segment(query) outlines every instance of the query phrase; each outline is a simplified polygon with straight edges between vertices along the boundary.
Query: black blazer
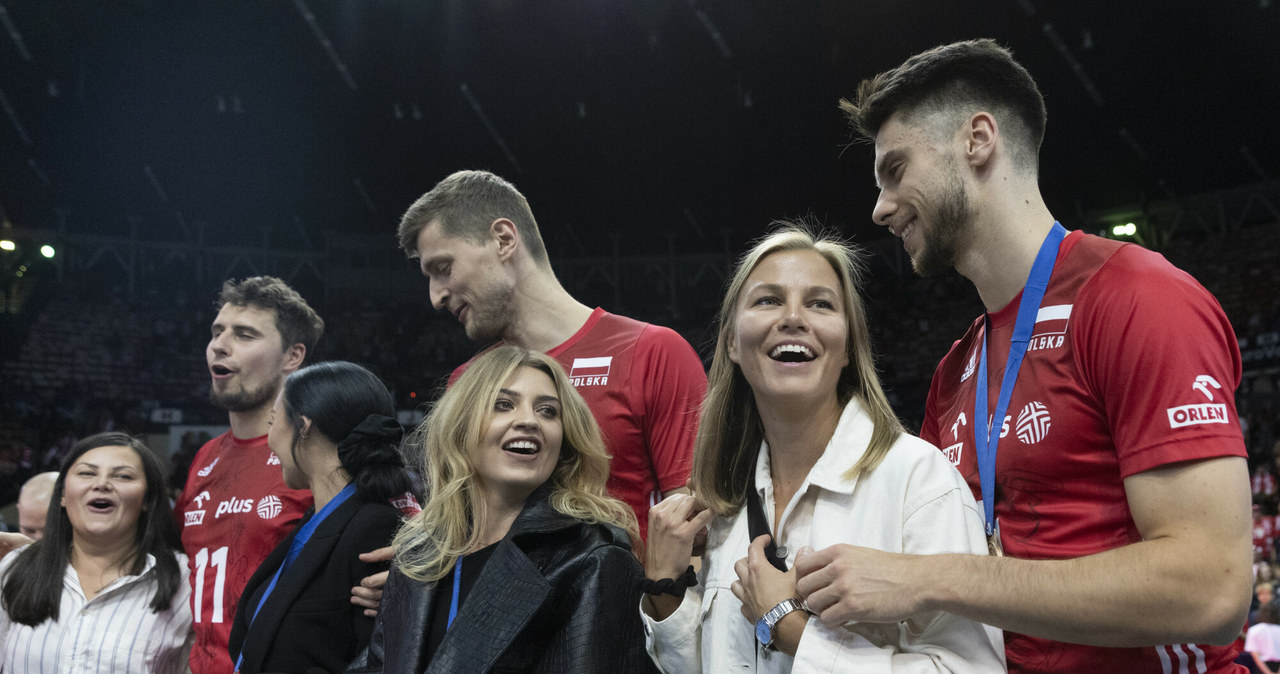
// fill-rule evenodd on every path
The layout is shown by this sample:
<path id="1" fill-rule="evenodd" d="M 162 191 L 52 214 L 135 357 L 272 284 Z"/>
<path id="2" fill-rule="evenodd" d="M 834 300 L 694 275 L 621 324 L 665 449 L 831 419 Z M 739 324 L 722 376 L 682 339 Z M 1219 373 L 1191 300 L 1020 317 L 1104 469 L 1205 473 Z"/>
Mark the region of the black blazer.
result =
<path id="1" fill-rule="evenodd" d="M 247 640 L 241 672 L 305 672 L 318 668 L 327 672 L 341 672 L 368 642 L 375 620 L 364 616 L 362 608 L 350 603 L 351 590 L 363 577 L 387 569 L 387 563 L 371 564 L 359 561 L 358 554 L 388 546 L 400 524 L 400 512 L 386 503 L 363 503 L 354 495 L 324 519 L 280 580 L 252 624 L 252 638 Z M 229 649 L 233 664 L 245 645 L 251 616 L 302 525 L 315 515 L 311 511 L 293 532 L 278 544 L 252 576 L 240 598 L 229 640 Z"/>
<path id="2" fill-rule="evenodd" d="M 519 672 L 623 674 L 657 672 L 645 650 L 637 581 L 644 571 L 631 552 L 627 535 L 616 527 L 586 524 L 554 511 L 546 501 L 547 490 L 541 487 L 530 499 L 508 533 L 489 558 L 455 620 L 429 662 L 423 658 L 423 648 L 436 584 L 412 581 L 393 567 L 385 589 L 370 646 L 354 661 L 348 671 L 417 674 Z"/>

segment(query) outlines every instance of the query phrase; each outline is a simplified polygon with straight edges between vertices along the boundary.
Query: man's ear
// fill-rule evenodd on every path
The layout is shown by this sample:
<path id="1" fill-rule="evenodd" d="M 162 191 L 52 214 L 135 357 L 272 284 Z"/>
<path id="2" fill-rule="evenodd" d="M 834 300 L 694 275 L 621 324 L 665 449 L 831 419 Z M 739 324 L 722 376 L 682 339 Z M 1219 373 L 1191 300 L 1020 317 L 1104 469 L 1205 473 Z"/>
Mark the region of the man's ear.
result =
<path id="1" fill-rule="evenodd" d="M 985 167 L 993 158 L 999 138 L 999 128 L 995 118 L 990 112 L 980 111 L 971 116 L 963 129 L 964 155 L 966 163 L 977 168 Z"/>
<path id="2" fill-rule="evenodd" d="M 296 343 L 289 346 L 285 351 L 284 370 L 290 373 L 300 368 L 305 360 L 306 354 L 306 346 L 301 343 Z"/>
<path id="3" fill-rule="evenodd" d="M 516 226 L 511 220 L 504 218 L 498 218 L 491 223 L 490 228 L 491 240 L 496 244 L 499 257 L 502 262 L 509 261 L 520 246 L 520 236 Z"/>

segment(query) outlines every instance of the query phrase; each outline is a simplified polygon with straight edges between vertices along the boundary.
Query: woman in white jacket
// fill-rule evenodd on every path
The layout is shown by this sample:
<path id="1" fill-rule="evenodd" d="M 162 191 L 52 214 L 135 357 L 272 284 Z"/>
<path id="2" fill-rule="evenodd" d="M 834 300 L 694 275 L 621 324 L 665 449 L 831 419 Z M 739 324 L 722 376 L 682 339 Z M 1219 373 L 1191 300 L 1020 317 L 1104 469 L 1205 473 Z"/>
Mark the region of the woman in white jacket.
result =
<path id="1" fill-rule="evenodd" d="M 894 624 L 853 623 L 831 629 L 806 612 L 797 597 L 794 561 L 803 548 L 819 549 L 841 543 L 914 554 L 987 553 L 980 513 L 964 480 L 935 447 L 904 433 L 884 394 L 875 372 L 864 309 L 857 291 L 861 261 L 850 245 L 786 224 L 745 253 L 731 281 L 719 315 L 719 334 L 696 443 L 691 494 L 670 496 L 650 512 L 645 574 L 651 580 L 641 603 L 650 655 L 665 672 L 1004 672 L 1001 632 L 953 614 L 933 612 Z M 695 578 L 688 561 L 707 530 L 701 570 Z"/>

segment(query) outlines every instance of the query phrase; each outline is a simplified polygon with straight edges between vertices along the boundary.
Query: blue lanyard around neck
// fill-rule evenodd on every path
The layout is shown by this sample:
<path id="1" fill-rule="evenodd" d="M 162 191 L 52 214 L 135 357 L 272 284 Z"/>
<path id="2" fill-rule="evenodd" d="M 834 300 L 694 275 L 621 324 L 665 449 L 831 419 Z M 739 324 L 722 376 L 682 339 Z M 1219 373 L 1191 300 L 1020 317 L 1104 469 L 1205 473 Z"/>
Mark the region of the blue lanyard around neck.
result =
<path id="1" fill-rule="evenodd" d="M 356 490 L 354 483 L 350 483 L 336 495 L 318 512 L 300 528 L 293 540 L 286 556 L 280 567 L 272 578 L 267 588 L 249 620 L 250 627 L 275 587 L 280 577 L 293 562 L 314 532 L 325 518 L 352 496 Z M 243 644 L 237 660 L 234 671 L 239 672 L 243 657 Z M 246 643 L 249 638 L 246 634 Z"/>
<path id="2" fill-rule="evenodd" d="M 1019 369 L 1032 334 L 1036 317 L 1055 263 L 1060 245 L 1067 232 L 1064 227 L 1056 221 L 1040 248 L 1023 291 L 1011 340 L 1009 353 L 994 415 L 988 418 L 987 332 L 991 331 L 989 317 L 985 319 L 981 357 L 977 378 L 974 420 L 975 437 L 987 536 L 992 536 L 995 530 L 995 473 L 997 446 Z M 984 434 L 981 419 L 989 419 Z"/>

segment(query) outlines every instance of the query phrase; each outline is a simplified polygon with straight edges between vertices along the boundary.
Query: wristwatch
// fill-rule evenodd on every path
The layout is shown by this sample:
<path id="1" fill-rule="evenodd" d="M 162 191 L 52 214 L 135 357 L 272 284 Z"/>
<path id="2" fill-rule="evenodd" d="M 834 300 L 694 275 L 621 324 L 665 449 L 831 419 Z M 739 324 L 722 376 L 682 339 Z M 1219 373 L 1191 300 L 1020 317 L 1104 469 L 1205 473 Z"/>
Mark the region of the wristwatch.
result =
<path id="1" fill-rule="evenodd" d="M 779 603 L 765 614 L 756 622 L 755 631 L 756 638 L 760 645 L 770 650 L 777 650 L 774 644 L 776 624 L 785 616 L 795 611 L 803 609 L 799 600 L 794 598 L 788 598 Z"/>

